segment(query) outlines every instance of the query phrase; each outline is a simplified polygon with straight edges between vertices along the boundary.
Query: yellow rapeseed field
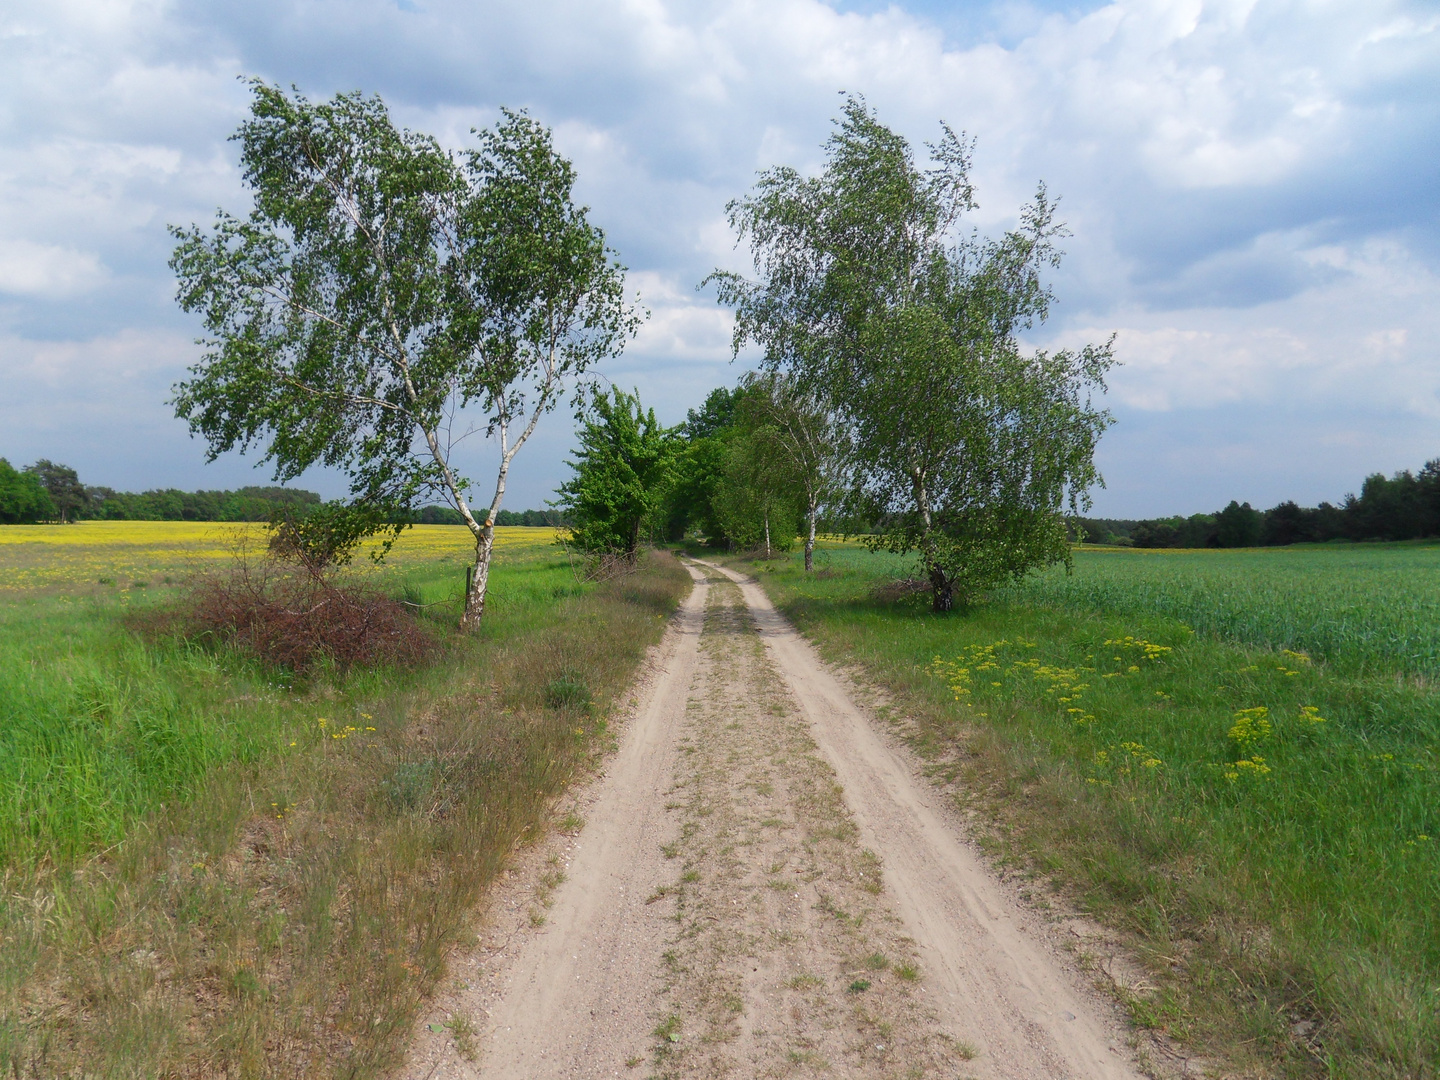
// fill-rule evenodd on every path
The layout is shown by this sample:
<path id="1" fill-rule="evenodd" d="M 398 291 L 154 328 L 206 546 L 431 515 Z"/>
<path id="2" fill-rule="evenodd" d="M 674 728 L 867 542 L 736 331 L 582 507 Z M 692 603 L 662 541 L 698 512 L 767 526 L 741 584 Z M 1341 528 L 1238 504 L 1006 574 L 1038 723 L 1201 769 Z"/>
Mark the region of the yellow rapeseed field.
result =
<path id="1" fill-rule="evenodd" d="M 264 544 L 264 524 L 196 522 L 88 521 L 70 525 L 0 526 L 0 591 L 43 589 L 70 591 L 84 586 L 113 585 L 124 587 L 178 583 L 194 573 L 215 569 L 247 547 L 253 550 Z M 456 526 L 416 525 L 403 533 L 385 562 L 399 570 L 425 563 L 451 561 L 462 564 L 473 556 L 473 540 L 466 529 Z M 499 527 L 496 536 L 497 557 L 506 560 L 545 553 L 557 538 L 557 530 L 547 528 Z M 368 568 L 369 560 L 362 555 L 355 560 L 357 568 Z"/>

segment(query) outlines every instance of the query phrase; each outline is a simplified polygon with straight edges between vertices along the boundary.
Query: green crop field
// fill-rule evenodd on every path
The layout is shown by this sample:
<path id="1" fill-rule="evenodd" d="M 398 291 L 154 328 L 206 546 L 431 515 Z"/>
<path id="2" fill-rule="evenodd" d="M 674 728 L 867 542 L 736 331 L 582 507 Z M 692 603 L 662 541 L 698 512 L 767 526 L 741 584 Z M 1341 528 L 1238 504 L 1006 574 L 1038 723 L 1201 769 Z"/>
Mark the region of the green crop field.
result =
<path id="1" fill-rule="evenodd" d="M 807 578 L 795 559 L 760 576 L 793 619 L 834 659 L 861 665 L 914 721 L 905 733 L 967 802 L 988 806 L 999 851 L 1055 882 L 1077 903 L 1122 929 L 1151 964 L 1151 991 L 1128 998 L 1134 1016 L 1242 1069 L 1277 1066 L 1290 1075 L 1414 1077 L 1440 1070 L 1440 696 L 1433 690 L 1440 595 L 1440 547 L 1371 545 L 1264 551 L 1080 551 L 1071 577 L 1057 568 L 1000 591 L 970 609 L 936 617 L 926 595 L 892 587 L 914 564 L 847 544 L 831 544 L 817 557 L 818 574 Z"/>
<path id="2" fill-rule="evenodd" d="M 1440 545 L 1373 544 L 1235 550 L 1231 551 L 1080 549 L 1072 575 L 1059 568 L 1033 576 L 1007 592 L 1012 598 L 1124 614 L 1158 614 L 1172 617 L 1196 629 L 1246 643 L 1303 650 L 1348 669 L 1440 674 Z"/>

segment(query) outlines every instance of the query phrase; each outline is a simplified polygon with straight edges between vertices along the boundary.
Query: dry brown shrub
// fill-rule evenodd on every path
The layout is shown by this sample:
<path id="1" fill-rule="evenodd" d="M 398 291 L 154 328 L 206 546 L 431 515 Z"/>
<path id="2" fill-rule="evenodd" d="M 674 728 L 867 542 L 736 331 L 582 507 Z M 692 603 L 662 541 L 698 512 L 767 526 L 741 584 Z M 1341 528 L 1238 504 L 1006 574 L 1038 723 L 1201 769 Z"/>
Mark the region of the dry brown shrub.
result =
<path id="1" fill-rule="evenodd" d="M 623 553 L 608 552 L 590 553 L 585 557 L 583 575 L 587 581 L 604 582 L 635 572 L 638 560 Z"/>
<path id="2" fill-rule="evenodd" d="M 303 565 L 288 566 L 273 558 L 251 559 L 241 552 L 227 575 L 197 581 L 185 621 L 187 634 L 223 642 L 262 661 L 301 673 L 325 662 L 341 669 L 381 664 L 414 665 L 431 657 L 436 644 L 400 601 L 389 598 L 371 584 L 337 580 L 336 575 Z"/>

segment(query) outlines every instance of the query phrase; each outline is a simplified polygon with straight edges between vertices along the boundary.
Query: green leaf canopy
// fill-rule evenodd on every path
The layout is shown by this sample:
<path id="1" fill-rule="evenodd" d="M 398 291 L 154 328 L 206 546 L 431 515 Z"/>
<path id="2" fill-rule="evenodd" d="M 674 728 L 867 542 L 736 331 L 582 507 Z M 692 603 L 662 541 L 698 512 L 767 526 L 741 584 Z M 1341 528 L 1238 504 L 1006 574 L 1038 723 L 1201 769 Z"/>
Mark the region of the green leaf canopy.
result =
<path id="1" fill-rule="evenodd" d="M 558 505 L 573 519 L 572 538 L 586 552 L 621 555 L 633 561 L 647 527 L 654 524 L 665 499 L 679 445 L 675 432 L 658 424 L 653 409 L 643 410 L 638 394 L 613 388 L 610 394 L 595 391 L 587 409 L 580 415 L 579 446 L 570 464 L 575 476 L 560 487 Z"/>
<path id="2" fill-rule="evenodd" d="M 574 169 L 554 150 L 548 131 L 525 114 L 506 111 L 497 127 L 477 133 L 479 146 L 456 158 L 429 136 L 398 129 L 379 98 L 346 93 L 321 104 L 254 80 L 252 112 L 235 136 L 254 207 L 244 219 L 220 211 L 212 228 L 177 228 L 173 259 L 183 309 L 202 314 L 208 334 L 204 358 L 175 389 L 175 409 L 209 445 L 209 457 L 258 445 L 283 481 L 321 463 L 349 475 L 352 501 L 395 521 L 427 494 L 438 492 L 459 511 L 477 539 L 477 570 L 466 619 L 479 619 L 495 523 L 513 456 L 572 381 L 601 359 L 618 353 L 639 322 L 623 297 L 623 274 L 584 209 L 573 204 Z M 488 511 L 471 514 L 471 481 L 454 466 L 453 450 L 468 434 L 480 431 L 497 440 L 501 461 Z"/>
<path id="3" fill-rule="evenodd" d="M 876 524 L 870 542 L 897 552 L 919 551 L 938 610 L 1036 566 L 1070 557 L 1060 512 L 1088 506 L 1088 488 L 1101 481 L 1093 462 L 1094 447 L 1111 419 L 1092 403 L 1112 362 L 1109 344 L 1051 353 L 1023 351 L 1017 337 L 1046 318 L 1052 298 L 1041 273 L 1058 262 L 1057 239 L 1066 234 L 1043 184 L 1021 213 L 1019 227 L 992 241 L 959 230 L 960 218 L 976 206 L 969 176 L 972 143 L 947 128 L 922 169 L 905 139 L 879 123 L 861 99 L 850 98 L 828 148 L 826 169 L 814 178 L 783 167 L 764 172 L 751 195 L 729 206 L 731 223 L 754 252 L 758 280 L 717 272 L 721 301 L 736 308 L 735 349 L 753 340 L 765 347 L 768 366 L 794 371 L 803 386 L 832 405 L 849 443 L 845 478 L 850 512 Z"/>

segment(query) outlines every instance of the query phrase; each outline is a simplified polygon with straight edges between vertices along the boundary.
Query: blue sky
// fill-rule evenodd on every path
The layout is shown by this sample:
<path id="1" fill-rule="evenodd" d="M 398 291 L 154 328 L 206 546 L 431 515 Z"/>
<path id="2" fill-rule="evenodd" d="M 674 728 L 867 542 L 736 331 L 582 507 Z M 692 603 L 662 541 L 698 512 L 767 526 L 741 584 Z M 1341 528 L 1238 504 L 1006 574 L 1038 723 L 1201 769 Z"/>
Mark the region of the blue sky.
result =
<path id="1" fill-rule="evenodd" d="M 527 107 L 550 126 L 581 172 L 581 194 L 621 255 L 652 319 L 609 375 L 675 422 L 713 386 L 734 381 L 727 315 L 694 286 L 715 265 L 745 268 L 723 221 L 723 206 L 769 164 L 815 168 L 842 91 L 863 92 L 885 121 L 920 143 L 944 120 L 977 136 L 978 228 L 1002 230 L 1041 178 L 1059 195 L 1073 235 L 1054 283 L 1060 302 L 1034 345 L 1075 344 L 1116 334 L 1119 359 L 1107 400 L 1117 419 L 1098 455 L 1109 486 L 1096 494 L 1096 513 L 1122 517 L 1213 510 L 1233 497 L 1259 505 L 1340 498 L 1369 472 L 1414 467 L 1440 454 L 1440 13 L 1433 4 L 1174 0 L 968 4 L 798 0 L 484 3 L 472 0 L 217 0 L 59 0 L 0 9 L 0 454 L 18 465 L 42 456 L 73 464 L 87 482 L 122 488 L 235 486 L 269 479 L 239 457 L 210 464 L 163 401 L 197 354 L 198 325 L 174 307 L 166 224 L 209 221 L 216 207 L 246 208 L 230 136 L 247 108 L 240 74 L 297 84 L 313 97 L 356 88 L 381 94 L 404 123 L 459 147 L 503 105 Z M 508 506 L 539 505 L 563 477 L 572 420 L 558 411 L 516 460 Z M 482 444 L 467 464 L 482 483 L 492 468 Z M 334 476 L 306 478 L 327 496 L 343 493 Z"/>

